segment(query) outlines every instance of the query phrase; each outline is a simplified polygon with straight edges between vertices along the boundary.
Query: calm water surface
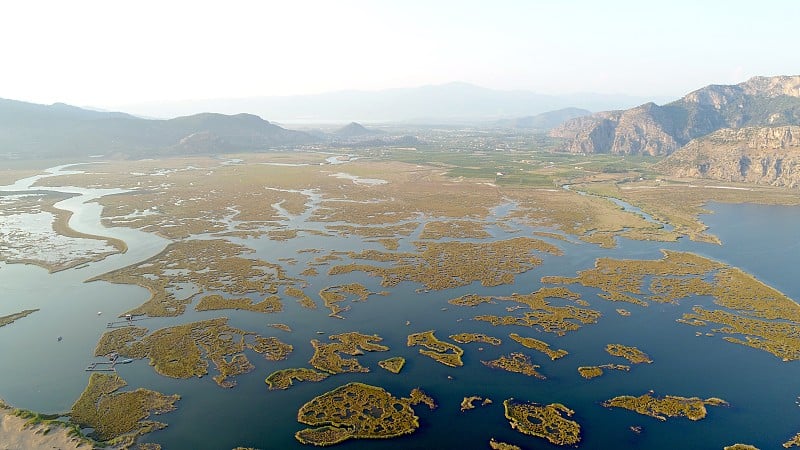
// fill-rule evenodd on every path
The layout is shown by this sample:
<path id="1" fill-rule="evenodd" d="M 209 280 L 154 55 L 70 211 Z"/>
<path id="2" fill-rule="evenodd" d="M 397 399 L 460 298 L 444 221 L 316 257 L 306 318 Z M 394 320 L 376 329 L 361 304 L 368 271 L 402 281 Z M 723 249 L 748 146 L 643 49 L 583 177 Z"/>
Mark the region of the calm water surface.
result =
<path id="1" fill-rule="evenodd" d="M 292 299 L 284 299 L 285 311 L 268 315 L 234 311 L 189 312 L 176 319 L 148 319 L 140 324 L 151 329 L 225 315 L 233 326 L 280 338 L 296 347 L 288 361 L 270 362 L 251 352 L 247 354 L 257 369 L 236 379 L 235 389 L 220 389 L 210 378 L 176 380 L 156 375 L 145 360 L 118 367 L 119 372 L 132 388 L 143 387 L 182 395 L 177 411 L 159 417 L 170 427 L 145 437 L 145 441 L 161 443 L 166 449 L 302 448 L 292 435 L 303 427 L 296 421 L 296 410 L 309 399 L 352 380 L 378 385 L 401 397 L 418 386 L 434 397 L 440 408 L 414 407 L 421 418 L 421 430 L 399 439 L 350 441 L 337 447 L 345 449 L 376 449 L 485 448 L 492 437 L 531 449 L 557 448 L 540 439 L 513 432 L 503 416 L 502 401 L 507 398 L 543 403 L 560 402 L 573 409 L 583 428 L 582 448 L 719 449 L 738 441 L 773 449 L 800 431 L 800 409 L 795 402 L 800 394 L 798 362 L 784 363 L 768 353 L 724 342 L 718 337 L 695 337 L 696 328 L 674 322 L 695 304 L 710 305 L 710 298 L 685 299 L 680 305 L 653 304 L 648 308 L 602 301 L 595 290 L 572 286 L 603 315 L 599 322 L 562 337 L 522 327 L 495 327 L 470 319 L 479 313 L 506 314 L 506 303 L 468 308 L 449 305 L 446 300 L 468 293 L 503 295 L 535 291 L 542 275 L 574 275 L 576 271 L 592 267 L 596 257 L 659 259 L 661 248 L 691 251 L 738 266 L 796 299 L 800 298 L 797 268 L 800 264 L 800 238 L 793 224 L 800 223 L 800 208 L 748 205 L 711 204 L 712 213 L 702 218 L 723 242 L 720 246 L 682 241 L 666 244 L 621 240 L 617 249 L 605 250 L 592 245 L 551 241 L 566 251 L 564 256 L 543 255 L 544 265 L 517 277 L 515 285 L 484 288 L 477 283 L 456 289 L 418 293 L 416 283 L 402 283 L 387 296 L 373 296 L 344 313 L 346 321 L 327 317 L 327 309 L 304 310 Z M 127 242 L 131 251 L 82 268 L 52 274 L 33 266 L 0 264 L 0 316 L 32 307 L 42 310 L 0 330 L 0 397 L 19 407 L 48 412 L 66 411 L 80 394 L 89 376 L 83 369 L 92 359 L 92 350 L 111 319 L 147 299 L 146 289 L 102 282 L 83 283 L 89 277 L 148 258 L 162 249 L 166 241 L 133 230 L 101 228 L 97 219 L 99 207 L 74 201 L 81 223 L 95 234 L 118 236 Z M 330 334 L 348 331 L 379 334 L 391 351 L 370 353 L 358 358 L 371 373 L 335 375 L 320 383 L 300 383 L 285 391 L 268 391 L 263 378 L 276 369 L 307 366 L 312 350 L 309 340 L 321 338 L 317 330 Z M 659 395 L 718 397 L 730 401 L 731 407 L 709 407 L 709 416 L 699 423 L 677 418 L 662 422 L 632 412 L 602 408 L 601 402 L 617 395 L 640 395 L 652 389 Z M 407 334 L 433 329 L 441 339 L 458 332 L 480 332 L 503 338 L 503 345 L 465 344 L 464 368 L 446 368 L 405 345 Z M 298 258 L 298 265 L 289 267 L 290 275 L 303 270 L 315 254 L 296 254 L 299 248 L 345 250 L 382 247 L 355 238 L 302 236 L 289 242 L 238 240 L 256 250 L 256 256 L 273 262 L 282 256 Z M 524 348 L 548 379 L 540 380 L 484 367 L 481 362 L 522 348 L 506 336 L 512 332 L 541 339 L 571 354 L 554 362 L 536 352 Z M 604 376 L 587 382 L 577 374 L 577 366 L 624 362 L 605 353 L 604 345 L 614 342 L 638 346 L 652 357 L 654 364 L 633 366 L 631 372 L 606 371 Z M 359 281 L 375 292 L 383 290 L 377 279 L 358 274 L 327 278 L 324 265 L 305 291 L 311 294 L 330 285 Z M 408 362 L 399 376 L 377 368 L 377 360 L 403 355 Z M 470 395 L 490 397 L 494 404 L 463 413 L 458 410 L 462 397 Z M 498 239 L 529 234 L 531 229 L 520 226 L 516 234 L 489 227 Z M 288 324 L 295 330 L 289 334 L 266 326 L 277 321 Z M 303 222 L 308 216 L 287 218 L 307 229 L 320 226 Z M 624 319 L 614 311 L 621 306 L 633 312 Z M 641 435 L 630 432 L 632 424 L 644 427 Z M 403 241 L 401 249 L 410 249 L 414 236 Z M 496 215 L 506 214 L 508 208 L 497 208 Z"/>

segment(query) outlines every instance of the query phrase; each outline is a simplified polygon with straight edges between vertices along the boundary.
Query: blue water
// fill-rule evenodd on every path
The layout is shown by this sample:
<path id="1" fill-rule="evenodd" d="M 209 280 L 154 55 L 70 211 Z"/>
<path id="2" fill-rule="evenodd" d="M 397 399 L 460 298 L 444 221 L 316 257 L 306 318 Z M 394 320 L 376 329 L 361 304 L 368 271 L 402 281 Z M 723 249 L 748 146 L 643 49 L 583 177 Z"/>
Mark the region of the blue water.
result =
<path id="1" fill-rule="evenodd" d="M 232 326 L 280 338 L 296 348 L 287 361 L 271 362 L 250 351 L 248 355 L 257 369 L 235 378 L 239 385 L 231 390 L 218 387 L 210 378 L 176 380 L 156 375 L 145 360 L 117 368 L 132 388 L 143 387 L 182 395 L 177 411 L 157 417 L 170 427 L 145 437 L 144 441 L 161 443 L 165 449 L 229 449 L 240 445 L 266 449 L 303 448 L 292 435 L 304 427 L 296 421 L 296 410 L 309 399 L 350 381 L 376 384 L 401 397 L 417 386 L 436 398 L 439 409 L 416 406 L 422 427 L 412 435 L 390 440 L 351 440 L 336 447 L 346 449 L 375 449 L 486 448 L 491 437 L 530 449 L 556 448 L 543 440 L 513 432 L 503 414 L 502 400 L 509 398 L 540 403 L 561 402 L 576 411 L 574 418 L 582 425 L 582 448 L 719 449 L 738 441 L 773 449 L 800 431 L 800 409 L 795 403 L 800 392 L 798 362 L 785 363 L 768 353 L 728 343 L 717 337 L 695 337 L 696 328 L 674 322 L 695 304 L 710 305 L 710 298 L 685 299 L 679 306 L 654 304 L 646 308 L 603 301 L 592 288 L 571 287 L 604 314 L 599 322 L 562 337 L 522 327 L 496 327 L 470 319 L 479 313 L 506 315 L 506 302 L 473 308 L 452 306 L 446 300 L 468 293 L 503 295 L 532 292 L 541 287 L 539 280 L 544 275 L 574 275 L 576 271 L 592 267 L 596 257 L 658 259 L 662 248 L 696 252 L 741 268 L 798 300 L 800 285 L 796 280 L 800 243 L 794 224 L 800 223 L 800 208 L 750 205 L 712 204 L 703 219 L 723 242 L 721 246 L 681 240 L 676 243 L 635 242 L 621 238 L 617 249 L 605 250 L 589 244 L 549 240 L 566 251 L 564 256 L 541 255 L 545 264 L 516 278 L 515 285 L 484 288 L 477 283 L 445 291 L 417 292 L 419 285 L 407 282 L 390 289 L 390 296 L 372 296 L 365 302 L 353 303 L 344 320 L 327 317 L 328 309 L 306 310 L 287 297 L 281 313 L 265 315 L 238 311 L 190 312 L 176 319 L 148 319 L 141 324 L 151 328 L 221 316 L 229 317 Z M 52 274 L 33 266 L 0 264 L 0 315 L 32 307 L 42 310 L 0 330 L 0 397 L 17 406 L 47 412 L 66 411 L 85 386 L 88 375 L 83 370 L 109 319 L 145 301 L 148 293 L 140 287 L 83 282 L 86 278 L 132 262 L 121 255 L 87 267 Z M 299 383 L 285 391 L 268 391 L 263 378 L 276 369 L 307 366 L 312 353 L 310 339 L 325 339 L 317 331 L 332 334 L 347 331 L 379 334 L 391 351 L 368 353 L 358 359 L 371 373 L 335 375 L 320 383 Z M 731 407 L 709 407 L 708 417 L 698 423 L 679 418 L 661 422 L 632 412 L 602 408 L 601 402 L 617 395 L 640 395 L 653 388 L 659 395 L 718 397 L 730 401 Z M 503 345 L 465 344 L 464 367 L 449 369 L 405 345 L 407 334 L 433 329 L 441 339 L 458 332 L 479 332 L 503 338 Z M 256 256 L 270 261 L 292 256 L 300 262 L 289 267 L 290 275 L 305 269 L 305 263 L 321 254 L 297 253 L 302 248 L 345 250 L 382 247 L 353 238 L 302 236 L 287 242 L 252 239 L 237 241 L 256 249 Z M 612 342 L 638 346 L 652 357 L 654 364 L 634 365 L 631 372 L 608 371 L 600 378 L 585 381 L 577 374 L 577 366 L 624 362 L 605 353 L 604 346 Z M 487 368 L 480 363 L 514 351 L 530 354 L 546 381 Z M 385 290 L 376 279 L 358 273 L 330 278 L 324 265 L 305 291 L 312 294 L 327 286 L 359 280 L 374 292 Z M 555 362 L 508 339 L 511 332 L 547 341 L 554 348 L 569 350 L 569 355 Z M 403 355 L 408 362 L 399 376 L 377 368 L 377 360 Z M 495 403 L 462 413 L 458 410 L 462 397 L 470 395 L 490 397 Z M 144 246 L 143 256 L 158 251 L 158 244 L 127 235 L 132 256 Z M 518 225 L 519 232 L 510 234 L 490 226 L 497 239 L 530 234 L 531 229 Z M 291 334 L 267 326 L 279 322 L 291 325 Z M 622 306 L 632 312 L 632 317 L 620 317 L 614 310 Z M 415 235 L 402 241 L 401 249 L 410 249 Z M 630 432 L 630 425 L 644 426 L 641 435 Z M 498 216 L 504 215 L 511 206 L 494 210 Z M 568 301 L 552 300 L 557 306 Z"/>

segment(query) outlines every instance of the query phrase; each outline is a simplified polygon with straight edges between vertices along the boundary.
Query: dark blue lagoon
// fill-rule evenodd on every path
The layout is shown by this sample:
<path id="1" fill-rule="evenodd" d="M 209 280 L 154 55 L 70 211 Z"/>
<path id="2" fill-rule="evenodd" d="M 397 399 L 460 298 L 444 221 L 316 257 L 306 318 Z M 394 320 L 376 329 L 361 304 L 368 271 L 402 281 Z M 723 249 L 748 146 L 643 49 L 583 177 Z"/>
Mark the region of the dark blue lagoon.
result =
<path id="1" fill-rule="evenodd" d="M 569 284 L 601 318 L 563 335 L 543 332 L 541 326 L 495 326 L 474 318 L 481 315 L 518 315 L 514 301 L 496 300 L 473 307 L 453 305 L 447 301 L 470 293 L 498 298 L 540 290 L 543 276 L 574 277 L 578 271 L 592 268 L 597 258 L 657 260 L 663 249 L 694 253 L 742 269 L 794 299 L 800 298 L 797 268 L 800 264 L 800 238 L 792 224 L 800 223 L 800 208 L 753 205 L 711 204 L 713 213 L 702 217 L 724 244 L 639 242 L 622 239 L 613 250 L 571 239 L 541 238 L 563 250 L 563 256 L 537 252 L 543 264 L 516 276 L 513 284 L 485 287 L 478 282 L 450 289 L 430 290 L 408 280 L 391 287 L 381 286 L 381 279 L 360 271 L 328 276 L 330 266 L 351 262 L 345 251 L 384 250 L 376 240 L 317 233 L 324 225 L 310 222 L 309 215 L 286 217 L 301 231 L 286 241 L 241 237 L 228 238 L 255 251 L 250 257 L 271 261 L 294 259 L 286 268 L 289 276 L 296 276 L 316 258 L 336 250 L 341 259 L 319 266 L 319 275 L 308 277 L 307 293 L 315 293 L 329 286 L 358 282 L 373 292 L 387 291 L 387 295 L 372 295 L 364 302 L 349 302 L 342 319 L 330 317 L 328 308 L 305 309 L 290 297 L 283 298 L 284 311 L 268 314 L 240 311 L 195 311 L 196 300 L 179 318 L 150 318 L 140 322 L 150 330 L 224 316 L 233 327 L 281 339 L 295 348 L 286 361 L 269 361 L 249 349 L 245 353 L 256 368 L 235 378 L 236 388 L 220 388 L 210 377 L 175 379 L 156 374 L 145 358 L 116 368 L 131 388 L 143 388 L 182 396 L 176 411 L 156 417 L 170 426 L 140 439 L 160 444 L 166 449 L 305 448 L 293 435 L 305 427 L 297 421 L 297 412 L 308 400 L 353 381 L 382 387 L 398 398 L 418 387 L 435 399 L 439 407 L 413 406 L 421 425 L 414 433 L 393 439 L 352 439 L 338 445 L 342 449 L 393 448 L 487 448 L 490 438 L 528 448 L 559 448 L 542 439 L 514 431 L 504 416 L 503 400 L 563 404 L 575 412 L 570 418 L 581 424 L 581 448 L 716 449 L 739 442 L 772 449 L 800 432 L 799 389 L 796 384 L 800 371 L 797 361 L 784 362 L 770 353 L 723 340 L 708 327 L 698 328 L 675 322 L 696 305 L 715 308 L 709 296 L 691 296 L 676 304 L 651 302 L 649 306 L 603 300 L 598 289 Z M 160 252 L 167 242 L 126 231 L 115 234 L 127 242 L 130 252 L 53 274 L 33 265 L 0 264 L 0 316 L 31 308 L 41 310 L 0 330 L 0 396 L 15 406 L 45 412 L 66 412 L 85 387 L 89 375 L 84 370 L 107 323 L 147 300 L 148 292 L 139 286 L 84 280 L 146 259 Z M 389 351 L 364 353 L 356 358 L 370 372 L 333 375 L 321 382 L 300 382 L 285 390 L 268 390 L 265 377 L 278 369 L 308 367 L 313 351 L 310 341 L 349 331 L 380 335 Z M 621 395 L 639 396 L 652 390 L 655 395 L 725 399 L 729 406 L 708 406 L 708 417 L 696 422 L 678 416 L 662 421 L 632 411 L 603 407 L 602 402 Z M 419 353 L 419 347 L 406 346 L 407 335 L 431 330 L 444 342 L 456 333 L 481 333 L 502 339 L 498 346 L 478 342 L 458 345 L 464 350 L 463 367 L 449 367 Z M 637 347 L 652 357 L 652 364 L 633 364 L 629 371 L 607 370 L 603 376 L 589 380 L 580 377 L 577 367 L 629 363 L 604 351 L 611 342 Z M 528 354 L 546 380 L 491 368 L 482 363 L 516 352 Z M 555 361 L 508 338 L 510 333 L 535 338 L 569 354 Z M 499 228 L 491 217 L 486 225 L 494 241 L 530 235 L 535 230 L 521 223 Z M 397 376 L 380 368 L 377 362 L 396 355 L 406 358 L 406 365 Z M 471 395 L 492 399 L 492 403 L 461 412 L 461 400 Z M 412 251 L 419 229 L 400 239 L 399 251 Z M 573 300 L 548 298 L 552 306 L 577 306 Z M 269 326 L 277 322 L 289 325 L 293 331 L 285 332 Z M 298 252 L 312 247 L 325 253 Z M 509 207 L 495 209 L 495 214 L 504 215 Z M 628 310 L 630 317 L 619 314 L 618 309 Z M 420 228 L 430 218 L 419 218 Z"/>

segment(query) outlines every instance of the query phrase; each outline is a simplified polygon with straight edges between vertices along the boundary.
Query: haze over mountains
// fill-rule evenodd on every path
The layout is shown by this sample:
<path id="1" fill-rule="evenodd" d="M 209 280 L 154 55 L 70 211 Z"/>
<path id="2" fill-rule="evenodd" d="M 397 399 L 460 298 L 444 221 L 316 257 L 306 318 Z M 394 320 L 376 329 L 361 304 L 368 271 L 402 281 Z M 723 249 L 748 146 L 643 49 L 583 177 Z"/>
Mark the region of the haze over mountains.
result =
<path id="1" fill-rule="evenodd" d="M 43 105 L 0 99 L 0 155 L 5 154 L 14 157 L 59 157 L 120 154 L 131 156 L 239 151 L 248 151 L 276 146 L 308 143 L 318 140 L 309 134 L 285 129 L 251 114 L 224 115 L 213 113 L 206 113 L 166 120 L 148 120 L 117 112 L 98 112 L 63 104 Z"/>
<path id="2" fill-rule="evenodd" d="M 571 107 L 531 114 L 555 98 L 527 93 L 494 91 L 463 84 L 454 84 L 407 90 L 400 89 L 375 93 L 333 93 L 329 98 L 345 98 L 338 96 L 364 95 L 363 102 L 340 106 L 373 113 L 382 111 L 404 117 L 411 111 L 424 111 L 441 119 L 430 119 L 435 124 L 456 109 L 464 115 L 496 112 L 510 115 L 508 119 L 471 122 L 487 128 L 513 128 L 526 132 L 549 132 L 550 136 L 561 141 L 561 150 L 578 153 L 603 153 L 670 156 L 658 166 L 671 175 L 800 187 L 800 76 L 755 77 L 735 85 L 708 85 L 664 106 L 650 102 L 625 110 L 608 111 L 591 114 L 587 110 Z M 15 158 L 66 157 L 96 155 L 131 157 L 251 151 L 319 143 L 342 147 L 418 146 L 419 137 L 408 133 L 391 134 L 353 122 L 329 132 L 319 130 L 299 131 L 289 130 L 249 113 L 240 113 L 247 106 L 226 104 L 225 109 L 235 109 L 238 114 L 202 113 L 165 120 L 145 119 L 125 113 L 93 111 L 64 104 L 42 105 L 0 99 L 0 156 Z M 297 111 L 312 104 L 312 95 Z M 380 97 L 384 103 L 369 103 Z M 252 99 L 254 105 L 264 99 Z"/>
<path id="3" fill-rule="evenodd" d="M 546 131 L 557 127 L 568 120 L 580 117 L 592 115 L 591 111 L 579 108 L 570 107 L 542 113 L 536 115 L 498 121 L 497 125 L 502 127 Z"/>
<path id="4" fill-rule="evenodd" d="M 523 90 L 509 91 L 489 89 L 465 83 L 456 82 L 447 84 L 373 91 L 341 91 L 310 95 L 261 97 L 180 101 L 122 105 L 121 109 L 136 114 L 154 117 L 173 117 L 205 111 L 232 114 L 244 111 L 284 123 L 314 123 L 355 121 L 366 122 L 396 122 L 407 121 L 419 123 L 458 121 L 479 121 L 515 118 L 534 115 L 563 108 L 577 107 L 594 111 L 631 107 L 649 101 L 667 101 L 672 99 L 589 93 L 564 95 L 545 95 Z"/>

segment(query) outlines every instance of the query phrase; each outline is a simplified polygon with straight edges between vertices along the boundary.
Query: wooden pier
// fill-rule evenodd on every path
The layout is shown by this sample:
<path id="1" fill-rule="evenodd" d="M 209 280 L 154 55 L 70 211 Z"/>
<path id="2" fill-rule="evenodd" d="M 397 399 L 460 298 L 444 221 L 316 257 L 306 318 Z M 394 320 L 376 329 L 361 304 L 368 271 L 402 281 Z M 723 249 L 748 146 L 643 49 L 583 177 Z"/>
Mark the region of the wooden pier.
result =
<path id="1" fill-rule="evenodd" d="M 90 363 L 86 368 L 85 371 L 102 372 L 116 372 L 116 364 L 127 364 L 132 362 L 132 359 L 126 359 L 120 360 L 118 353 L 111 353 L 113 354 L 107 355 L 108 361 L 98 361 Z"/>
<path id="2" fill-rule="evenodd" d="M 134 315 L 128 314 L 123 316 L 123 320 L 116 321 L 107 323 L 107 328 L 118 328 L 128 326 L 133 326 L 133 322 L 142 320 L 146 319 L 145 314 L 140 314 Z"/>

